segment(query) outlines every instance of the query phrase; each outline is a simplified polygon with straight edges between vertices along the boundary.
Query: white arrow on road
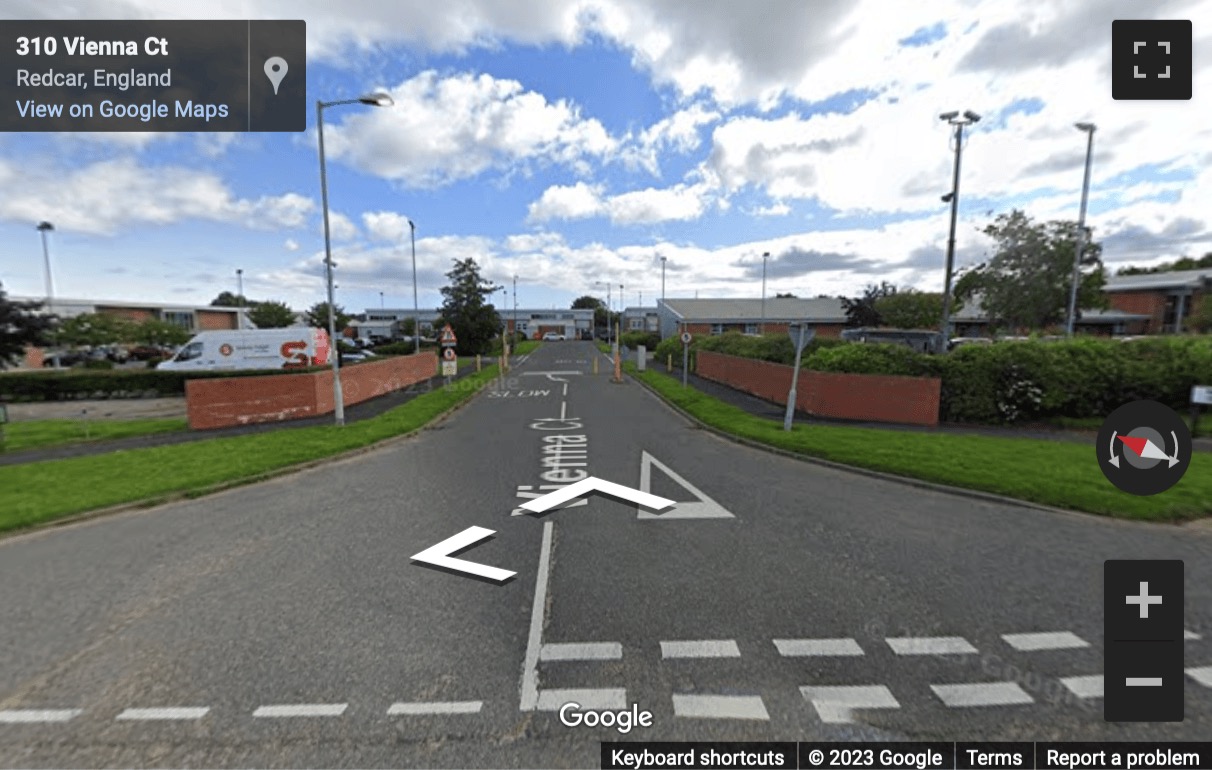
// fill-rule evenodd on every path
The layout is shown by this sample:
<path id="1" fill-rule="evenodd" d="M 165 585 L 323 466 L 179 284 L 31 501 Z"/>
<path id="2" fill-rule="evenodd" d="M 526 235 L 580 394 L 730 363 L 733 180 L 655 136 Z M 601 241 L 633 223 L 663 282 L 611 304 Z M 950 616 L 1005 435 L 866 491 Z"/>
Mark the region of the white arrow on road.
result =
<path id="1" fill-rule="evenodd" d="M 562 504 L 595 491 L 600 491 L 612 496 L 658 511 L 676 505 L 675 501 L 591 476 L 560 489 L 522 504 L 521 507 L 535 513 L 542 513 Z"/>
<path id="2" fill-rule="evenodd" d="M 412 560 L 484 578 L 502 583 L 514 576 L 515 572 L 452 557 L 451 553 L 458 552 L 492 536 L 496 531 L 476 526 L 472 526 L 457 534 L 412 556 Z"/>

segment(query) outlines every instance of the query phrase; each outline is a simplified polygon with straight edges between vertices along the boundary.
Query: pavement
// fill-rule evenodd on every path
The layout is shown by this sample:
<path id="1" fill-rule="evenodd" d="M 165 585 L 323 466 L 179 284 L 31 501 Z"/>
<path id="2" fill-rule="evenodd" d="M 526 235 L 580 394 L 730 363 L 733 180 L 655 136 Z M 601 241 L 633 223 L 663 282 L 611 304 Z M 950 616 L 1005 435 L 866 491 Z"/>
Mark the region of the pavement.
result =
<path id="1" fill-rule="evenodd" d="M 1202 740 L 1212 733 L 1212 533 L 979 501 L 803 462 L 731 442 L 696 428 L 636 382 L 612 383 L 591 342 L 546 343 L 465 406 L 432 428 L 369 453 L 221 494 L 20 535 L 0 542 L 0 767 L 597 767 L 602 740 Z M 1185 721 L 1177 723 L 1109 723 L 1102 720 L 1103 561 L 1110 558 L 1185 560 Z M 674 510 L 655 517 L 598 494 L 541 516 L 516 507 L 582 471 L 677 500 Z M 410 556 L 474 526 L 494 530 L 494 537 L 458 557 L 518 573 L 503 585 L 413 563 Z M 557 710 L 570 701 L 587 708 L 638 708 L 652 713 L 652 726 L 628 732 L 563 724 Z"/>

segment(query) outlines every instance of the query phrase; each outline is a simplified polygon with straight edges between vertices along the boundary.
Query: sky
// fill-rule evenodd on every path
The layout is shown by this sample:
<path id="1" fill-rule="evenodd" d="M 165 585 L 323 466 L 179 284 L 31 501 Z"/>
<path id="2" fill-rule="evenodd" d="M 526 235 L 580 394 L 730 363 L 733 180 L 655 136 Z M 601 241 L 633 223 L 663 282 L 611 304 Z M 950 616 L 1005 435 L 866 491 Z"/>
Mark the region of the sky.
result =
<path id="1" fill-rule="evenodd" d="M 987 259 L 992 244 L 981 231 L 998 215 L 1019 207 L 1036 219 L 1077 219 L 1087 139 L 1074 122 L 1096 123 L 1088 220 L 1108 268 L 1154 264 L 1212 250 L 1212 3 L 1155 0 L 937 0 L 927 3 L 875 0 L 450 0 L 249 1 L 101 0 L 6 0 L 0 18 L 191 19 L 304 19 L 308 26 L 308 100 L 337 100 L 383 89 L 394 97 L 393 107 L 343 106 L 326 111 L 325 134 L 338 304 L 356 312 L 381 306 L 412 308 L 413 290 L 408 220 L 415 221 L 419 306 L 437 308 L 453 260 L 474 257 L 486 279 L 508 287 L 502 303 L 530 308 L 565 307 L 584 293 L 651 306 L 664 290 L 667 297 L 760 297 L 766 252 L 767 293 L 852 296 L 879 280 L 939 292 L 943 283 L 953 152 L 942 112 L 972 110 L 983 117 L 965 132 L 957 229 L 957 267 Z M 240 269 L 248 298 L 281 300 L 301 310 L 324 298 L 323 236 L 314 109 L 304 133 L 0 133 L 0 280 L 13 295 L 42 296 L 44 279 L 39 220 L 55 224 L 49 240 L 56 297 L 204 304 L 236 286 Z M 1111 21 L 1126 18 L 1192 19 L 1195 79 L 1191 101 L 1116 101 L 1111 98 Z"/>

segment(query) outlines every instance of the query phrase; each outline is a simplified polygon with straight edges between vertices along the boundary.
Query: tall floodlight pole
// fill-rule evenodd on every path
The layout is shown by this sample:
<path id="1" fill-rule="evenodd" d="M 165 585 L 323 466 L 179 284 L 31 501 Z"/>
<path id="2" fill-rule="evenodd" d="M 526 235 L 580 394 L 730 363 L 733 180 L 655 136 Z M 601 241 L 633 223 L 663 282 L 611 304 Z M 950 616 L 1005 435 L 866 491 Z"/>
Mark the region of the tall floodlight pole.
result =
<path id="1" fill-rule="evenodd" d="M 49 221 L 41 221 L 36 228 L 40 233 L 44 256 L 44 270 L 46 301 L 46 313 L 53 313 L 54 287 L 49 252 L 47 232 L 54 230 L 54 226 Z M 55 369 L 59 368 L 59 354 L 57 348 L 52 357 L 52 364 Z"/>
<path id="2" fill-rule="evenodd" d="M 760 334 L 764 334 L 764 329 L 766 317 L 766 288 L 767 262 L 770 255 L 769 252 L 764 252 L 762 256 L 763 262 L 762 285 L 761 314 L 761 321 L 759 329 Z"/>
<path id="3" fill-rule="evenodd" d="M 335 425 L 341 426 L 345 424 L 343 395 L 340 378 L 339 348 L 337 344 L 334 301 L 334 282 L 326 172 L 326 165 L 323 129 L 323 110 L 328 107 L 357 103 L 375 106 L 390 106 L 393 102 L 389 95 L 381 93 L 374 93 L 356 99 L 327 102 L 316 100 L 318 144 L 320 167 L 325 249 L 325 270 L 326 274 L 330 355 L 333 378 L 334 418 Z"/>
<path id="4" fill-rule="evenodd" d="M 1074 262 L 1067 316 L 1066 332 L 1067 336 L 1073 336 L 1074 332 L 1077 308 L 1077 298 L 1081 276 L 1080 270 L 1086 237 L 1085 221 L 1091 173 L 1093 137 L 1096 127 L 1093 123 L 1076 123 L 1075 127 L 1087 133 L 1087 146 L 1083 184 L 1081 195 Z"/>
<path id="5" fill-rule="evenodd" d="M 43 221 L 38 224 L 36 229 L 40 232 L 44 255 L 44 272 L 45 288 L 47 307 L 47 312 L 53 312 L 54 285 L 49 254 L 48 240 L 47 233 L 54 230 L 54 226 L 49 221 Z"/>
<path id="6" fill-rule="evenodd" d="M 410 229 L 410 236 L 412 256 L 412 278 L 414 298 L 414 328 L 413 332 L 414 344 L 414 352 L 420 354 L 419 300 L 418 295 L 417 272 L 416 264 L 415 223 L 411 218 L 407 219 Z"/>
<path id="7" fill-rule="evenodd" d="M 513 277 L 513 326 L 511 339 L 515 341 L 518 332 L 517 319 L 517 277 L 516 273 Z"/>
<path id="8" fill-rule="evenodd" d="M 661 299 L 665 300 L 665 275 L 667 258 L 664 256 L 660 256 L 661 266 Z"/>
<path id="9" fill-rule="evenodd" d="M 243 274 L 243 269 L 237 269 L 237 286 L 238 290 L 237 297 L 239 311 L 237 319 L 239 329 L 244 329 L 244 305 L 243 282 L 242 276 Z"/>
<path id="10" fill-rule="evenodd" d="M 955 111 L 940 114 L 939 118 L 954 127 L 954 162 L 952 191 L 942 198 L 951 203 L 949 237 L 946 258 L 944 291 L 943 298 L 943 316 L 941 322 L 941 351 L 946 352 L 950 344 L 951 330 L 952 287 L 959 194 L 959 186 L 963 140 L 963 127 L 981 120 L 980 116 L 971 111 L 964 111 L 962 115 Z"/>

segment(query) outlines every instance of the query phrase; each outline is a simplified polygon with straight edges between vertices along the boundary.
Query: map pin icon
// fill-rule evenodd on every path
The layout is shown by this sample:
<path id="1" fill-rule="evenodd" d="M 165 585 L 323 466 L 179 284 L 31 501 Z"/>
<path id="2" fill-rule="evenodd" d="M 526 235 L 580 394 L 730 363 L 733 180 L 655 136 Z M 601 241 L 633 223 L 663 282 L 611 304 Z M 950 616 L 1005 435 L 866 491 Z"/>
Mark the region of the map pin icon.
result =
<path id="1" fill-rule="evenodd" d="M 264 66 L 264 71 L 271 82 L 273 86 L 275 95 L 277 95 L 280 83 L 288 72 L 288 67 L 287 63 L 283 58 L 275 56 L 266 60 Z"/>

